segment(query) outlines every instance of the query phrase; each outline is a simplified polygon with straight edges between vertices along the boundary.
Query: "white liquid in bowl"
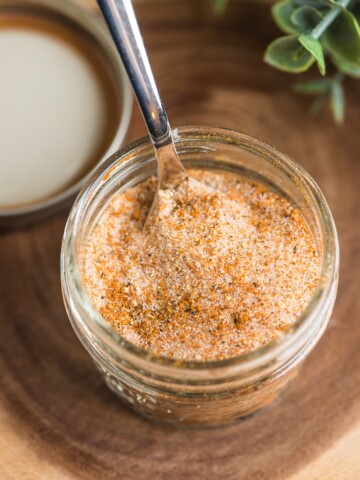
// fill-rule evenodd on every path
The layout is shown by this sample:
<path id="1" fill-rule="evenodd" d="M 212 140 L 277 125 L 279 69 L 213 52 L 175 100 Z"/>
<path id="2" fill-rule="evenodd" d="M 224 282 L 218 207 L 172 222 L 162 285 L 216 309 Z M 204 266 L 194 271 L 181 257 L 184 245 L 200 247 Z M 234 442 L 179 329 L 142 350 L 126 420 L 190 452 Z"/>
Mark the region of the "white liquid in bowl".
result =
<path id="1" fill-rule="evenodd" d="M 102 77 L 98 74 L 83 45 L 76 43 L 76 35 L 70 36 L 43 20 L 37 21 L 23 19 L 20 23 L 1 21 L 0 26 L 0 200 L 0 208 L 4 209 L 36 202 L 61 191 L 76 181 L 96 155 L 100 154 L 106 132 L 109 114 L 107 110 L 106 89 Z"/>

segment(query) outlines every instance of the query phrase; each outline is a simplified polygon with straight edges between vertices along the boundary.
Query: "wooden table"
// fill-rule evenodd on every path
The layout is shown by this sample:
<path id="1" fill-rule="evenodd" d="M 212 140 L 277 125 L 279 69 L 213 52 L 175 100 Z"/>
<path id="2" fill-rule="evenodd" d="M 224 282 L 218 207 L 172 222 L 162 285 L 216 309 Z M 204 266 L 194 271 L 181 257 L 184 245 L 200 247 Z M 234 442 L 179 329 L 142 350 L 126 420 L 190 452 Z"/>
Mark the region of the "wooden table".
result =
<path id="1" fill-rule="evenodd" d="M 337 304 L 327 332 L 307 361 L 297 379 L 279 400 L 264 412 L 234 427 L 201 431 L 181 431 L 164 428 L 145 421 L 123 407 L 103 385 L 90 360 L 69 325 L 61 298 L 59 278 L 59 251 L 67 211 L 27 229 L 0 233 L 0 240 L 0 479 L 142 479 L 323 480 L 358 480 L 360 476 L 360 344 L 359 221 L 360 139 L 359 128 L 360 82 L 347 81 L 348 104 L 346 125 L 336 128 L 327 113 L 315 119 L 308 116 L 308 99 L 291 93 L 289 87 L 294 77 L 277 72 L 261 63 L 264 47 L 276 33 L 269 16 L 269 8 L 253 1 L 231 2 L 227 17 L 216 21 L 210 14 L 208 2 L 174 0 L 155 2 L 149 0 L 136 6 L 155 73 L 173 125 L 204 123 L 245 130 L 270 142 L 294 157 L 314 176 L 326 194 L 339 230 L 342 256 L 340 285 Z M 130 140 L 146 133 L 136 105 L 129 135 Z M 94 7 L 93 1 L 83 0 L 84 4 Z"/>

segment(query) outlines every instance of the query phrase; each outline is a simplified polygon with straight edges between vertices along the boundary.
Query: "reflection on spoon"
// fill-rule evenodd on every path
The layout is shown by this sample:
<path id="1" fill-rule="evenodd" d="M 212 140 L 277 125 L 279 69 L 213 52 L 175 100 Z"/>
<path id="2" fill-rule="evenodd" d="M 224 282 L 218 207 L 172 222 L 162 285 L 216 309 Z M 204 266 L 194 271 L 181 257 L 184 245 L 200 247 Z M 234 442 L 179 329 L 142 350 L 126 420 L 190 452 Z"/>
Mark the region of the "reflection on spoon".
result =
<path id="1" fill-rule="evenodd" d="M 189 177 L 177 155 L 172 134 L 167 115 L 156 85 L 133 8 L 130 0 L 98 0 L 98 3 L 107 23 L 128 74 L 154 147 L 158 166 L 158 183 L 154 201 L 147 218 L 153 214 L 159 199 L 159 190 L 166 188 Z"/>

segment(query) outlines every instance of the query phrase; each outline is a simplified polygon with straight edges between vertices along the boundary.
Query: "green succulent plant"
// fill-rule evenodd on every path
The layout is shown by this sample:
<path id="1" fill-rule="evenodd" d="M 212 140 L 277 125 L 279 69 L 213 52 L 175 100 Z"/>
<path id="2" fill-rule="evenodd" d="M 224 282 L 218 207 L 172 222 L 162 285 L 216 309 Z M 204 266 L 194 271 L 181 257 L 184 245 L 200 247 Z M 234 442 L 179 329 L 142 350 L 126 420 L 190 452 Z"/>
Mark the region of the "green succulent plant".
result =
<path id="1" fill-rule="evenodd" d="M 323 78 L 295 84 L 294 91 L 305 94 L 317 96 L 311 110 L 317 113 L 328 101 L 334 118 L 337 123 L 343 122 L 345 111 L 345 97 L 343 83 L 346 76 L 360 78 L 360 0 L 279 0 L 272 7 L 272 15 L 277 26 L 286 34 L 275 40 L 267 47 L 264 57 L 265 62 L 278 69 L 289 73 L 298 74 L 306 71 L 316 64 L 320 73 Z M 213 0 L 215 12 L 220 13 L 225 10 L 228 0 Z M 330 76 L 326 76 L 329 61 L 333 65 L 335 73 Z"/>
<path id="2" fill-rule="evenodd" d="M 298 84 L 293 87 L 296 92 L 318 96 L 311 110 L 316 111 L 329 100 L 332 113 L 336 122 L 340 123 L 344 120 L 345 105 L 343 85 L 344 78 L 348 76 L 360 78 L 360 0 L 280 0 L 272 6 L 272 15 L 277 25 L 286 35 L 274 40 L 266 50 L 264 58 L 265 62 L 283 71 L 291 73 L 299 73 L 307 71 L 315 62 L 322 76 L 326 76 L 326 62 L 325 58 L 331 62 L 337 71 L 334 76 Z"/>

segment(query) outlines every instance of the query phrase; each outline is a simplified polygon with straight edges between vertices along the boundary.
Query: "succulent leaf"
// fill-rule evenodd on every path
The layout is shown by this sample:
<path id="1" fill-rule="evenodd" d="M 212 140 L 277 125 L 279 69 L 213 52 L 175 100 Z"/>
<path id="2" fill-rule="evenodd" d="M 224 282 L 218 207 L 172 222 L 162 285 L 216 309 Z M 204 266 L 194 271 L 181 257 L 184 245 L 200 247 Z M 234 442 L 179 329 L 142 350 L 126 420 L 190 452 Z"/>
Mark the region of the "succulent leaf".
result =
<path id="1" fill-rule="evenodd" d="M 325 37 L 326 45 L 330 52 L 340 60 L 356 67 L 360 67 L 360 27 L 354 15 L 350 11 L 343 9 L 332 24 L 329 27 L 326 32 Z"/>
<path id="2" fill-rule="evenodd" d="M 308 35 L 302 35 L 299 37 L 299 41 L 304 48 L 316 59 L 319 70 L 321 75 L 325 75 L 326 71 L 325 60 L 322 46 L 319 40 L 317 40 Z"/>
<path id="3" fill-rule="evenodd" d="M 293 24 L 298 28 L 301 33 L 310 33 L 316 26 L 321 20 L 323 16 L 317 9 L 309 6 L 301 6 L 303 7 L 296 8 L 291 15 L 290 19 Z"/>
<path id="4" fill-rule="evenodd" d="M 265 62 L 283 71 L 291 73 L 298 73 L 306 71 L 310 68 L 315 61 L 315 57 L 305 48 L 300 44 L 297 35 L 290 35 L 288 36 L 280 37 L 271 43 L 266 50 L 264 58 Z"/>

